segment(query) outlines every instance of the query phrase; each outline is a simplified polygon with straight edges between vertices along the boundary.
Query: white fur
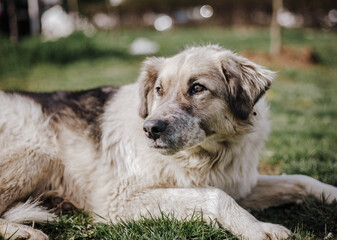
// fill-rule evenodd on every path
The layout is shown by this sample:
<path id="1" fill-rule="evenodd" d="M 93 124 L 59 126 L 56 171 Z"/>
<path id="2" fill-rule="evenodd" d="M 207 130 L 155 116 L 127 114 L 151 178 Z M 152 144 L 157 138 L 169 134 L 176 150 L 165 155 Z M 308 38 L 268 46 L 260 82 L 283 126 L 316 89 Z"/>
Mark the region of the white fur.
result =
<path id="1" fill-rule="evenodd" d="M 8 221 L 9 222 L 17 223 L 38 222 L 42 222 L 53 221 L 56 217 L 56 216 L 40 206 L 39 207 L 40 202 L 36 200 L 28 199 L 27 201 L 23 203 L 19 203 L 15 206 L 11 208 L 3 214 L 2 218 Z"/>

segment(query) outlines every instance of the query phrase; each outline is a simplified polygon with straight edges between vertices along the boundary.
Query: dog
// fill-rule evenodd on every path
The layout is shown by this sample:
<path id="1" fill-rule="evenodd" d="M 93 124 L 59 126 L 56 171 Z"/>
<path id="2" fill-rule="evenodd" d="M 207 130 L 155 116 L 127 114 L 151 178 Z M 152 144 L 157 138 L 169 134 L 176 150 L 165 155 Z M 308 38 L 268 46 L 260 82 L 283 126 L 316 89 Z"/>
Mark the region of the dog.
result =
<path id="1" fill-rule="evenodd" d="M 328 203 L 337 199 L 337 188 L 304 175 L 262 176 L 257 173 L 259 152 L 267 138 L 270 127 L 268 116 L 269 109 L 264 96 L 274 77 L 273 72 L 217 45 L 209 45 L 189 48 L 170 58 L 154 57 L 148 58 L 144 61 L 137 83 L 119 87 L 106 87 L 76 92 L 35 93 L 0 91 L 0 233 L 6 238 L 10 236 L 28 239 L 48 239 L 47 235 L 22 223 L 52 220 L 55 216 L 40 206 L 37 199 L 45 194 L 60 196 L 68 200 L 78 208 L 94 213 L 113 223 L 123 220 L 138 219 L 142 216 L 159 216 L 163 213 L 174 213 L 177 218 L 185 218 L 202 211 L 204 220 L 215 219 L 219 225 L 242 239 L 287 239 L 291 231 L 280 225 L 262 222 L 253 217 L 246 209 L 262 209 L 291 202 L 299 203 L 309 194 L 321 199 L 323 193 Z"/>

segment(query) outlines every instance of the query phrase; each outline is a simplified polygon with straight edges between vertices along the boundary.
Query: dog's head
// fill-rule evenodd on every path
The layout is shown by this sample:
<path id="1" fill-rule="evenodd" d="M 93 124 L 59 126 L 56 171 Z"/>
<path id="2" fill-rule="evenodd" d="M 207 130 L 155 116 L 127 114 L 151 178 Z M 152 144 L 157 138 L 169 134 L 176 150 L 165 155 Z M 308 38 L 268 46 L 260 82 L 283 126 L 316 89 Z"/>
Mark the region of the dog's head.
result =
<path id="1" fill-rule="evenodd" d="M 249 124 L 254 106 L 269 87 L 273 78 L 274 73 L 230 51 L 217 46 L 207 46 L 190 48 L 170 58 L 149 58 L 144 61 L 139 81 L 141 102 L 139 115 L 145 119 L 144 126 L 144 131 L 149 140 L 149 145 L 160 150 L 164 154 L 173 154 L 181 150 L 195 147 L 201 144 L 204 140 L 213 135 L 231 135 L 238 131 L 238 125 Z"/>

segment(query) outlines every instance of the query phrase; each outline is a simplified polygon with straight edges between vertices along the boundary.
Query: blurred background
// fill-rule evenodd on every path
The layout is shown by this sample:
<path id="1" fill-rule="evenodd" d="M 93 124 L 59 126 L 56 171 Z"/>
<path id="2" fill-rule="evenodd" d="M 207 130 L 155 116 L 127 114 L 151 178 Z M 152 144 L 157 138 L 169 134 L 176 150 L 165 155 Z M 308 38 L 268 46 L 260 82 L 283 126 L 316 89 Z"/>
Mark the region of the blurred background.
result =
<path id="1" fill-rule="evenodd" d="M 188 26 L 214 25 L 227 26 L 254 26 L 265 27 L 270 25 L 273 12 L 273 1 L 277 6 L 277 23 L 284 27 L 290 28 L 309 27 L 331 29 L 336 29 L 337 17 L 336 2 L 332 0 L 301 0 L 297 1 L 285 0 L 242 0 L 238 1 L 228 0 L 173 0 L 169 1 L 151 0 L 46 0 L 0 0 L 0 7 L 1 31 L 10 36 L 14 42 L 25 36 L 42 34 L 46 39 L 53 39 L 66 36 L 77 30 L 82 31 L 87 35 L 92 35 L 98 30 L 107 30 L 127 28 L 137 28 L 152 27 L 158 31 L 165 31 L 175 27 Z"/>
<path id="2" fill-rule="evenodd" d="M 197 0 L 173 0 L 167 1 L 153 0 L 0 0 L 0 88 L 35 90 L 76 89 L 103 84 L 122 84 L 135 81 L 141 60 L 147 55 L 168 55 L 176 53 L 189 45 L 215 43 L 239 52 L 255 61 L 262 64 L 282 66 L 288 68 L 294 66 L 308 66 L 324 61 L 335 61 L 330 48 L 335 49 L 335 36 L 337 28 L 337 6 L 335 0 L 300 0 L 296 1 L 284 0 L 211 0 L 207 1 Z M 327 59 L 318 51 L 326 51 L 331 59 Z M 326 45 L 323 41 L 330 41 L 331 45 Z M 325 45 L 323 49 L 318 49 L 318 45 Z"/>
<path id="3" fill-rule="evenodd" d="M 277 174 L 286 173 L 301 173 L 310 175 L 329 183 L 337 185 L 337 46 L 337 5 L 335 0 L 210 0 L 206 1 L 196 0 L 20 0 L 0 0 L 0 89 L 5 90 L 47 91 L 84 89 L 104 85 L 119 85 L 134 82 L 137 78 L 141 63 L 147 55 L 170 56 L 191 45 L 210 44 L 218 44 L 237 52 L 258 63 L 266 66 L 278 72 L 278 77 L 266 95 L 271 105 L 273 130 L 266 149 L 262 155 L 261 172 Z"/>

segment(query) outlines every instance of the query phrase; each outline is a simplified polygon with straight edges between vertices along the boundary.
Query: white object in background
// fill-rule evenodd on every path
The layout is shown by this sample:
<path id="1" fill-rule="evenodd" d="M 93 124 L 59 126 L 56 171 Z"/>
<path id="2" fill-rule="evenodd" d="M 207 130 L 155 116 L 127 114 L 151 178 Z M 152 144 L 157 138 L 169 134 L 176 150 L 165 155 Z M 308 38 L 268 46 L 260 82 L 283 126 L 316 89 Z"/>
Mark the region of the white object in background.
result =
<path id="1" fill-rule="evenodd" d="M 47 40 L 53 40 L 57 39 L 61 37 L 65 37 L 71 34 L 75 29 L 73 18 L 64 11 L 60 5 L 56 5 L 45 12 L 43 13 L 41 18 L 42 32 L 43 37 Z"/>
<path id="2" fill-rule="evenodd" d="M 105 13 L 96 13 L 93 17 L 92 19 L 94 23 L 95 23 L 97 27 L 101 29 L 108 30 L 114 28 L 118 23 L 117 17 L 110 14 L 111 15 L 109 15 Z"/>
<path id="3" fill-rule="evenodd" d="M 120 5 L 123 1 L 124 0 L 109 0 L 111 6 L 116 7 Z"/>
<path id="4" fill-rule="evenodd" d="M 213 8 L 209 5 L 203 5 L 200 9 L 200 15 L 204 18 L 209 18 L 213 16 Z"/>
<path id="5" fill-rule="evenodd" d="M 158 43 L 148 40 L 150 39 L 144 38 L 138 38 L 134 40 L 130 46 L 129 51 L 131 54 L 136 55 L 144 55 L 153 54 L 159 51 L 159 47 Z"/>
<path id="6" fill-rule="evenodd" d="M 157 31 L 161 31 L 170 30 L 168 29 L 172 28 L 173 24 L 172 18 L 170 16 L 163 14 L 157 17 L 154 22 L 154 26 Z"/>

